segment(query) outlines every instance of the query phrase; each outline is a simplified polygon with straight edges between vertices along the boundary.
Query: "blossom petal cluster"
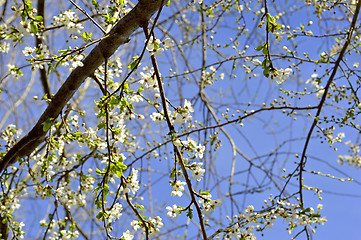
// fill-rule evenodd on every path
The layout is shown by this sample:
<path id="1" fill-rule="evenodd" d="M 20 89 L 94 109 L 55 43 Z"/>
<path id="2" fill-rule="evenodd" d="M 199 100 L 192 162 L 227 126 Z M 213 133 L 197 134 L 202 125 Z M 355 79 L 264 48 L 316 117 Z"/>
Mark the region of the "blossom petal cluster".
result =
<path id="1" fill-rule="evenodd" d="M 183 182 L 179 180 L 178 180 L 174 182 L 171 182 L 171 184 L 173 191 L 171 192 L 171 196 L 176 196 L 181 197 L 183 195 L 183 191 L 185 190 L 184 186 L 186 185 L 186 182 Z"/>
<path id="2" fill-rule="evenodd" d="M 277 84 L 281 84 L 288 79 L 288 78 L 293 71 L 292 69 L 288 68 L 284 69 L 281 69 L 277 70 L 276 74 L 275 75 L 275 79 Z"/>
<path id="3" fill-rule="evenodd" d="M 84 28 L 81 23 L 78 22 L 79 19 L 75 12 L 71 10 L 68 10 L 58 15 L 53 17 L 54 23 L 55 25 L 59 25 L 64 24 L 70 33 L 80 33 L 80 31 Z"/>
<path id="4" fill-rule="evenodd" d="M 172 46 L 172 42 L 170 38 L 167 38 L 162 42 L 158 39 L 153 38 L 153 36 L 150 36 L 148 43 L 146 47 L 146 48 L 149 52 L 152 57 L 152 55 L 161 56 L 161 51 L 162 53 L 165 49 L 166 50 Z M 164 47 L 165 48 L 160 47 L 161 45 L 162 43 Z M 147 39 L 144 41 L 147 42 Z"/>

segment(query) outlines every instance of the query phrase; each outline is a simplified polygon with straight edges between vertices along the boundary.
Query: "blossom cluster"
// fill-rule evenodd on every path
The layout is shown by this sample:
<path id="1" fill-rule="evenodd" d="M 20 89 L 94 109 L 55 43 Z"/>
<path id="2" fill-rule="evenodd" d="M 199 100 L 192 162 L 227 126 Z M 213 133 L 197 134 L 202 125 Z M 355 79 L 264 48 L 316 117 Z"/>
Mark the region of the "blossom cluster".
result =
<path id="1" fill-rule="evenodd" d="M 21 135 L 22 131 L 21 129 L 17 129 L 16 125 L 10 124 L 5 129 L 5 130 L 0 133 L 0 138 L 3 139 L 6 143 L 6 145 L 7 149 L 11 148 L 16 141 L 19 137 Z"/>
<path id="2" fill-rule="evenodd" d="M 108 62 L 107 70 L 107 74 L 106 77 L 110 84 L 108 84 L 110 88 L 114 91 L 119 87 L 119 83 L 112 81 L 115 81 L 115 79 L 120 77 L 120 75 L 123 71 L 122 66 L 123 66 L 119 58 L 117 58 L 112 62 Z M 95 70 L 94 75 L 99 79 L 104 79 L 105 69 L 103 65 L 101 65 Z"/>
<path id="3" fill-rule="evenodd" d="M 324 134 L 327 139 L 329 144 L 332 145 L 337 142 L 342 142 L 342 140 L 345 136 L 345 133 L 341 132 L 340 132 L 336 135 L 334 134 L 335 128 L 336 127 L 332 126 L 326 129 L 322 129 L 322 133 Z"/>
<path id="4" fill-rule="evenodd" d="M 308 84 L 311 83 L 316 89 L 317 92 L 316 95 L 318 98 L 321 98 L 324 92 L 324 86 L 320 85 L 320 81 L 319 80 L 318 75 L 319 74 L 315 73 L 313 74 L 312 74 L 310 79 L 309 79 L 304 83 Z"/>
<path id="5" fill-rule="evenodd" d="M 269 198 L 269 203 L 266 199 L 265 201 L 268 211 L 255 212 L 253 205 L 248 206 L 243 213 L 234 216 L 229 228 L 224 230 L 224 235 L 225 239 L 244 239 L 255 240 L 256 238 L 253 232 L 254 230 L 259 231 L 263 231 L 267 229 L 272 229 L 277 219 L 281 219 L 288 224 L 287 229 L 290 235 L 297 226 L 309 226 L 315 233 L 315 229 L 311 227 L 315 224 L 323 224 L 327 221 L 325 217 L 321 217 L 319 212 L 322 208 L 321 203 L 317 207 L 317 212 L 312 208 L 302 209 L 298 203 L 294 204 L 281 200 L 275 202 L 273 198 Z M 270 206 L 275 204 L 275 207 Z"/>
<path id="6" fill-rule="evenodd" d="M 159 92 L 159 87 L 157 86 L 157 82 L 154 75 L 154 68 L 147 69 L 149 68 L 146 67 L 142 70 L 146 72 L 140 72 L 141 79 L 139 81 L 140 86 L 144 89 L 146 90 L 149 89 L 153 90 L 155 92 Z"/>
<path id="7" fill-rule="evenodd" d="M 159 216 L 153 217 L 155 218 L 149 217 L 149 219 L 148 220 L 144 220 L 147 225 L 148 225 L 148 229 L 149 237 L 155 237 L 156 235 L 164 225 L 161 218 Z M 143 224 L 143 221 L 139 220 L 133 220 L 131 223 L 132 228 L 136 231 L 142 229 L 143 234 L 145 235 L 145 228 Z"/>
<path id="8" fill-rule="evenodd" d="M 350 148 L 351 149 L 347 151 L 351 154 L 347 155 L 339 155 L 338 158 L 337 162 L 341 165 L 343 165 L 346 163 L 350 166 L 355 166 L 359 168 L 361 168 L 361 157 L 359 153 L 360 151 L 360 145 L 358 144 L 354 144 L 350 141 L 348 141 L 344 144 Z"/>
<path id="9" fill-rule="evenodd" d="M 170 120 L 172 124 L 176 124 L 180 125 L 184 123 L 190 122 L 192 120 L 192 116 L 191 113 L 195 111 L 194 110 L 191 103 L 186 99 L 185 99 L 183 107 L 179 107 L 173 111 L 168 111 L 168 115 L 170 116 Z M 161 123 L 166 119 L 162 116 L 164 115 L 163 111 L 160 112 L 153 112 L 150 116 L 153 122 L 157 123 Z"/>
<path id="10" fill-rule="evenodd" d="M 173 44 L 170 38 L 166 38 L 165 40 L 161 42 L 159 39 L 153 38 L 153 36 L 150 36 L 148 43 L 146 47 L 147 50 L 149 51 L 150 55 L 154 55 L 161 56 L 161 52 L 168 49 L 168 48 L 172 47 Z M 164 47 L 165 48 L 160 47 L 161 45 L 162 43 Z M 147 41 L 146 39 L 145 42 Z"/>
<path id="11" fill-rule="evenodd" d="M 68 10 L 64 12 L 59 14 L 60 15 L 56 16 L 53 17 L 54 23 L 52 24 L 56 25 L 60 25 L 64 24 L 67 29 L 70 33 L 80 33 L 83 28 L 84 28 L 81 23 L 78 22 L 79 19 L 75 12 L 71 10 Z"/>
<path id="12" fill-rule="evenodd" d="M 181 147 L 182 150 L 186 150 L 194 153 L 194 156 L 192 157 L 202 159 L 204 155 L 205 150 L 205 146 L 201 145 L 202 144 L 197 145 L 197 144 L 194 140 L 189 137 L 188 136 L 187 140 L 181 141 L 180 139 L 176 139 L 173 142 L 174 145 L 177 146 Z"/>
<path id="13" fill-rule="evenodd" d="M 184 186 L 186 185 L 186 182 L 183 182 L 179 180 L 178 180 L 174 182 L 172 181 L 170 181 L 173 191 L 171 192 L 171 196 L 176 196 L 181 197 L 183 195 L 183 191 L 185 190 Z"/>
<path id="14" fill-rule="evenodd" d="M 277 84 L 281 84 L 288 79 L 288 78 L 293 71 L 291 70 L 293 69 L 287 68 L 285 69 L 279 69 L 273 74 L 271 78 L 271 83 L 274 79 L 275 80 Z"/>
<path id="15" fill-rule="evenodd" d="M 208 214 L 216 209 L 216 207 L 218 207 L 222 205 L 222 204 L 221 200 L 217 199 L 218 200 L 212 200 L 212 195 L 209 193 L 203 193 L 205 194 L 201 194 L 201 196 L 199 200 L 199 202 L 202 206 L 202 212 L 206 214 Z"/>
<path id="16" fill-rule="evenodd" d="M 15 188 L 7 189 L 8 184 L 5 184 L 1 186 L 5 188 L 0 194 L 0 199 L 2 200 L 0 204 L 0 214 L 3 221 L 9 222 L 9 227 L 11 228 L 15 238 L 17 239 L 21 239 L 25 238 L 23 234 L 26 233 L 21 229 L 26 225 L 22 222 L 18 222 L 12 219 L 15 211 L 21 207 L 19 198 L 20 199 L 28 195 L 27 189 L 23 187 L 25 186 L 19 185 L 19 189 L 24 189 L 22 190 L 24 191 L 19 194 Z M 13 170 L 17 170 L 14 166 Z"/>
<path id="17" fill-rule="evenodd" d="M 47 234 L 49 235 L 48 239 L 51 240 L 61 240 L 65 239 L 69 240 L 72 239 L 76 239 L 79 237 L 80 233 L 72 227 L 71 231 L 66 229 L 60 229 L 64 227 L 64 222 L 68 221 L 67 217 L 63 220 L 59 219 L 57 222 L 54 218 L 48 224 L 44 219 L 39 222 L 40 226 L 47 227 Z"/>
<path id="18" fill-rule="evenodd" d="M 121 204 L 119 203 L 115 203 L 113 207 L 105 213 L 109 214 L 108 215 L 108 220 L 109 222 L 113 222 L 118 219 L 122 216 L 122 212 L 123 208 Z"/>

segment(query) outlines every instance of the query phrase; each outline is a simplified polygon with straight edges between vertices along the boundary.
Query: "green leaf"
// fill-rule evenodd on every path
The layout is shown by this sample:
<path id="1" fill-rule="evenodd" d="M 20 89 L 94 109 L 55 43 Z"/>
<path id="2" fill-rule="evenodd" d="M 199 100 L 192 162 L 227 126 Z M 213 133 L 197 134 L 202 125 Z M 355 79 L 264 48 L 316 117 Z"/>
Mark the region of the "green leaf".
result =
<path id="1" fill-rule="evenodd" d="M 103 211 L 100 211 L 96 216 L 96 218 L 100 220 L 101 219 L 102 219 L 104 215 L 105 215 Z"/>
<path id="2" fill-rule="evenodd" d="M 91 38 L 93 34 L 91 33 L 89 33 L 85 31 L 81 36 L 83 37 L 85 42 L 89 42 L 92 41 Z"/>
<path id="3" fill-rule="evenodd" d="M 281 29 L 282 25 L 281 27 L 281 24 L 277 23 L 276 24 L 275 30 L 277 30 Z"/>
<path id="4" fill-rule="evenodd" d="M 174 166 L 171 172 L 170 177 L 171 178 L 175 178 L 176 174 L 176 170 Z"/>
<path id="5" fill-rule="evenodd" d="M 41 16 L 36 16 L 34 20 L 38 22 L 42 22 L 43 21 L 43 17 Z"/>
<path id="6" fill-rule="evenodd" d="M 265 68 L 263 72 L 263 74 L 265 77 L 269 77 L 270 68 L 269 70 L 269 68 Z"/>
<path id="7" fill-rule="evenodd" d="M 54 119 L 55 118 L 49 118 L 44 122 L 42 123 L 43 127 L 43 131 L 46 132 L 50 129 L 51 126 Z"/>
<path id="8" fill-rule="evenodd" d="M 137 203 L 135 203 L 135 207 L 139 209 L 139 210 L 143 210 L 144 208 L 144 206 L 140 205 Z"/>
<path id="9" fill-rule="evenodd" d="M 36 34 L 38 32 L 38 28 L 37 24 L 33 21 L 31 21 L 30 24 L 30 29 L 32 33 Z"/>
<path id="10" fill-rule="evenodd" d="M 265 46 L 262 50 L 262 53 L 265 55 L 267 55 L 268 51 L 267 53 L 268 48 L 266 47 Z"/>
<path id="11" fill-rule="evenodd" d="M 166 134 L 171 136 L 171 140 L 174 141 L 175 141 L 176 137 L 175 136 L 176 131 L 173 129 L 168 133 Z"/>
<path id="12" fill-rule="evenodd" d="M 267 13 L 266 17 L 268 22 L 271 23 L 275 23 L 275 18 L 268 13 Z"/>
<path id="13" fill-rule="evenodd" d="M 210 190 L 206 191 L 202 191 L 200 188 L 199 193 L 199 194 L 204 195 L 210 195 Z"/>
<path id="14" fill-rule="evenodd" d="M 132 70 L 136 70 L 139 65 L 138 62 L 139 64 L 140 60 L 138 56 L 136 56 L 131 59 L 135 60 L 129 64 L 128 67 L 129 68 Z"/>
<path id="15" fill-rule="evenodd" d="M 106 124 L 104 123 L 100 123 L 99 125 L 98 123 L 97 129 L 99 130 L 103 128 L 105 128 Z"/>
<path id="16" fill-rule="evenodd" d="M 122 169 L 122 170 L 126 170 L 127 169 L 127 165 L 126 165 L 122 163 L 117 163 L 120 165 L 118 167 Z"/>
<path id="17" fill-rule="evenodd" d="M 187 218 L 188 216 L 191 220 L 193 217 L 193 210 L 192 209 L 188 209 L 187 214 Z"/>
<path id="18" fill-rule="evenodd" d="M 260 45 L 256 48 L 255 49 L 256 51 L 260 51 L 264 49 L 265 46 L 264 45 Z"/>
<path id="19" fill-rule="evenodd" d="M 99 5 L 96 0 L 92 0 L 92 5 L 96 6 L 94 7 L 99 7 Z"/>

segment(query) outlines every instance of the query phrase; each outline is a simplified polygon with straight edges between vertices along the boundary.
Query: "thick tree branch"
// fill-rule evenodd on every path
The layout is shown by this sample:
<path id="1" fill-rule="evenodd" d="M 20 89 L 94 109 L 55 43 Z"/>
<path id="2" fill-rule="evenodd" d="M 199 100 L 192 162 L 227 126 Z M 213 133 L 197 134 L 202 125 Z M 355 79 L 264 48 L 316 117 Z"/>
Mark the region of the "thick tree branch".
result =
<path id="1" fill-rule="evenodd" d="M 58 116 L 64 107 L 87 77 L 91 76 L 98 67 L 108 58 L 113 55 L 119 46 L 128 42 L 131 34 L 145 22 L 149 20 L 152 15 L 161 7 L 162 0 L 140 0 L 138 4 L 125 16 L 117 23 L 114 27 L 91 52 L 83 61 L 83 67 L 78 67 L 70 74 L 65 82 L 58 91 L 31 131 L 10 149 L 0 162 L 0 174 L 10 164 L 16 161 L 16 159 L 26 156 L 32 153 L 39 144 L 44 141 L 47 131 L 43 131 L 43 123 L 50 120 L 54 121 Z"/>

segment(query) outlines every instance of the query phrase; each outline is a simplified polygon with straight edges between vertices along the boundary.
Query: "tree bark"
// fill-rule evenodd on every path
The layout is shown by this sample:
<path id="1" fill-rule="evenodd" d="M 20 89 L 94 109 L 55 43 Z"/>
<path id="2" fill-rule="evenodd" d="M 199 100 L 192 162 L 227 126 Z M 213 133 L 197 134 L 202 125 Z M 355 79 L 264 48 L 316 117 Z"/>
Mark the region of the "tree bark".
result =
<path id="1" fill-rule="evenodd" d="M 18 159 L 26 156 L 32 153 L 39 144 L 44 141 L 47 131 L 43 131 L 43 123 L 48 120 L 54 121 L 58 116 L 64 107 L 87 77 L 91 76 L 94 72 L 105 60 L 112 56 L 119 46 L 128 42 L 129 40 L 129 36 L 139 27 L 149 20 L 152 15 L 161 7 L 161 4 L 164 4 L 168 1 L 162 0 L 139 0 L 138 4 L 125 16 L 124 16 L 90 53 L 83 61 L 84 65 L 73 70 L 59 90 L 51 100 L 51 102 L 41 116 L 33 128 L 19 141 L 10 149 L 0 162 L 0 173 L 2 173 L 5 169 L 7 167 Z"/>

